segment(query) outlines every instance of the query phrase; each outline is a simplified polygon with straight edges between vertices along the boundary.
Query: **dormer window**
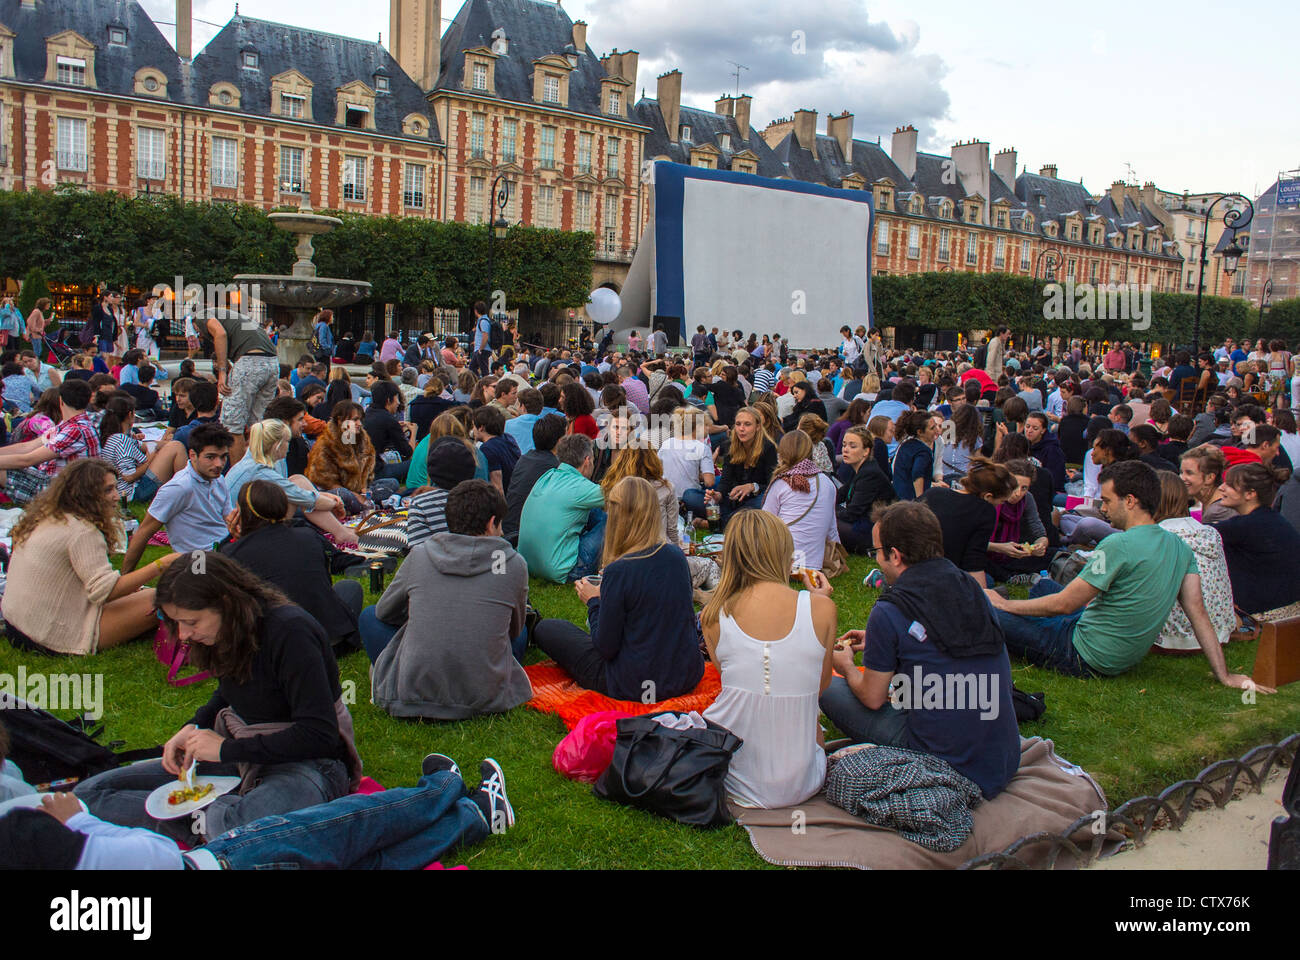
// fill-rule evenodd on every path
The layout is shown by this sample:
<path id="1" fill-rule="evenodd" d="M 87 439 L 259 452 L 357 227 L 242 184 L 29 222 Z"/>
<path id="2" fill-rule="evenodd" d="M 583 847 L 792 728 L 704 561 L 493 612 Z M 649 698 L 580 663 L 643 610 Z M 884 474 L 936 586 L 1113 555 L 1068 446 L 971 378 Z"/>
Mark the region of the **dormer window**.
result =
<path id="1" fill-rule="evenodd" d="M 914 215 L 920 215 L 923 211 L 923 201 L 920 196 L 914 196 L 911 200 L 909 206 L 909 212 Z"/>
<path id="2" fill-rule="evenodd" d="M 127 42 L 127 30 L 123 27 L 113 26 L 109 28 L 109 43 L 112 45 L 119 45 L 124 46 Z"/>
<path id="3" fill-rule="evenodd" d="M 391 82 L 388 76 L 381 74 L 375 74 L 375 88 L 377 92 L 384 93 L 390 92 L 391 88 Z"/>
<path id="4" fill-rule="evenodd" d="M 290 118 L 302 118 L 304 114 L 305 97 L 287 94 L 281 94 L 280 99 L 280 114 L 285 117 Z"/>
<path id="5" fill-rule="evenodd" d="M 76 86 L 86 86 L 86 60 L 82 59 L 63 56 L 58 56 L 56 60 L 56 82 Z"/>
<path id="6" fill-rule="evenodd" d="M 559 103 L 559 96 L 560 80 L 558 76 L 548 74 L 544 76 L 543 85 L 543 101 L 547 103 Z"/>
<path id="7" fill-rule="evenodd" d="M 996 215 L 996 227 L 1005 229 L 1007 225 L 1007 214 L 1005 210 L 999 210 Z"/>
<path id="8" fill-rule="evenodd" d="M 473 64 L 472 73 L 472 89 L 479 91 L 486 91 L 488 88 L 488 69 L 486 64 L 477 62 Z"/>
<path id="9" fill-rule="evenodd" d="M 886 209 L 892 209 L 893 204 L 892 193 L 890 189 L 886 188 L 881 190 L 880 195 L 880 202 L 882 207 Z"/>
<path id="10" fill-rule="evenodd" d="M 344 126 L 354 129 L 367 129 L 370 110 L 366 107 L 360 105 L 348 104 L 345 110 L 344 121 Z"/>
<path id="11" fill-rule="evenodd" d="M 1069 230 L 1069 239 L 1076 242 L 1079 238 L 1079 226 L 1076 224 L 1071 224 Z"/>
<path id="12" fill-rule="evenodd" d="M 688 125 L 682 125 L 680 129 L 680 141 L 690 142 L 692 139 L 692 128 Z"/>
<path id="13" fill-rule="evenodd" d="M 608 113 L 616 115 L 621 113 L 621 93 L 618 91 L 611 91 L 609 95 L 608 106 Z"/>
<path id="14" fill-rule="evenodd" d="M 724 133 L 719 136 L 719 146 L 724 150 L 731 150 L 731 139 L 729 134 Z"/>
<path id="15" fill-rule="evenodd" d="M 244 51 L 241 60 L 243 69 L 259 69 L 259 57 L 257 53 L 253 51 Z"/>

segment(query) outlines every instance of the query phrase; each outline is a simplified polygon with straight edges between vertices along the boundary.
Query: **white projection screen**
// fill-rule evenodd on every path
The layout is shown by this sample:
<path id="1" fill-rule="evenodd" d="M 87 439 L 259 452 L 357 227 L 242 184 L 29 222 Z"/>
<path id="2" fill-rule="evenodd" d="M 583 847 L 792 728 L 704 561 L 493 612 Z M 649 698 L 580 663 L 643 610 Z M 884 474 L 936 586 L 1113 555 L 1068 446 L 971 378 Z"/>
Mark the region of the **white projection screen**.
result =
<path id="1" fill-rule="evenodd" d="M 840 326 L 870 325 L 871 230 L 873 213 L 870 193 L 659 162 L 655 164 L 653 241 L 654 277 L 652 314 L 679 318 L 686 341 L 699 324 L 760 333 L 782 333 L 794 347 L 822 347 L 838 344 Z"/>

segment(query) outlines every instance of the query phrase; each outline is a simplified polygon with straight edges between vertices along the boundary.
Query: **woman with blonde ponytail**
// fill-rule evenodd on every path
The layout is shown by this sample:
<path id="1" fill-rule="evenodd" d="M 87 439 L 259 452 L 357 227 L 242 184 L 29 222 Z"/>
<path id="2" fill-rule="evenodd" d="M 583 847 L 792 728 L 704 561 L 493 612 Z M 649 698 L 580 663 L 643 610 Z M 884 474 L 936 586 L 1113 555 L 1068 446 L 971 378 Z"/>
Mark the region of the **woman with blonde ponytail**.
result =
<path id="1" fill-rule="evenodd" d="M 821 744 L 818 697 L 831 681 L 831 653 L 836 635 L 837 610 L 830 596 L 832 589 L 820 572 L 808 572 L 805 592 L 791 589 L 788 578 L 795 547 L 788 529 L 778 518 L 762 510 L 744 510 L 733 517 L 725 539 L 721 581 L 700 616 L 708 653 L 721 673 L 722 691 L 704 717 L 725 727 L 745 741 L 732 759 L 725 784 L 729 797 L 740 805 L 770 809 L 804 802 L 822 789 L 827 760 Z"/>

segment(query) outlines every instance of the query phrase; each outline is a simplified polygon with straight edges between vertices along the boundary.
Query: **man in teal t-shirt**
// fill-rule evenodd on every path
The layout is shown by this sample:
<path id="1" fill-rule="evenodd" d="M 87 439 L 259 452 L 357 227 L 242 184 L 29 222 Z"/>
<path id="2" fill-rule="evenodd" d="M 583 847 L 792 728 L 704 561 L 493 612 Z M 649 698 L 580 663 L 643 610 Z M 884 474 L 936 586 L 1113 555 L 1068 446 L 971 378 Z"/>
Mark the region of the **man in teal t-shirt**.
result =
<path id="1" fill-rule="evenodd" d="M 536 481 L 522 509 L 517 551 L 526 560 L 530 575 L 561 583 L 577 580 L 597 572 L 603 543 L 605 522 L 604 497 L 601 487 L 589 479 L 594 463 L 593 444 L 590 438 L 579 433 L 563 437 L 553 449 L 560 466 L 543 473 Z"/>
<path id="2" fill-rule="evenodd" d="M 1181 539 L 1155 524 L 1154 517 L 1160 498 L 1160 483 L 1154 470 L 1141 461 L 1124 461 L 1107 466 L 1100 474 L 1102 509 L 1111 525 L 1122 531 L 1102 539 L 1085 569 L 1065 588 L 1045 578 L 1034 585 L 1027 600 L 1009 600 L 991 590 L 986 593 L 998 613 L 1008 649 L 1036 664 L 1073 676 L 1114 676 L 1125 672 L 1140 662 L 1155 640 L 1175 603 L 1181 603 L 1217 680 L 1227 686 L 1268 691 L 1244 675 L 1228 674 L 1217 636 L 1204 607 L 1198 570 L 1193 553 Z"/>

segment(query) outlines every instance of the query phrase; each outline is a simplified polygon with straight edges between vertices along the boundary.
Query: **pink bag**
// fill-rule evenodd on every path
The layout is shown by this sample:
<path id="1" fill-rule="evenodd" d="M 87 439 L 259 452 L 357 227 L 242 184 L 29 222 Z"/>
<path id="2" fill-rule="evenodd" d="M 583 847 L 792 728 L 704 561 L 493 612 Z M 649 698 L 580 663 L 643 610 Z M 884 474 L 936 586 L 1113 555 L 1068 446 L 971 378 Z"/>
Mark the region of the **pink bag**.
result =
<path id="1" fill-rule="evenodd" d="M 174 687 L 186 686 L 209 678 L 210 674 L 206 671 L 193 674 L 187 677 L 177 677 L 188 661 L 189 645 L 172 637 L 165 624 L 159 624 L 154 639 L 154 653 L 159 662 L 168 667 L 167 682 Z"/>
<path id="2" fill-rule="evenodd" d="M 553 766 L 560 773 L 568 778 L 583 782 L 594 782 L 605 770 L 612 760 L 617 732 L 616 721 L 632 716 L 624 711 L 602 711 L 584 716 L 566 737 L 559 742 L 553 754 Z"/>

